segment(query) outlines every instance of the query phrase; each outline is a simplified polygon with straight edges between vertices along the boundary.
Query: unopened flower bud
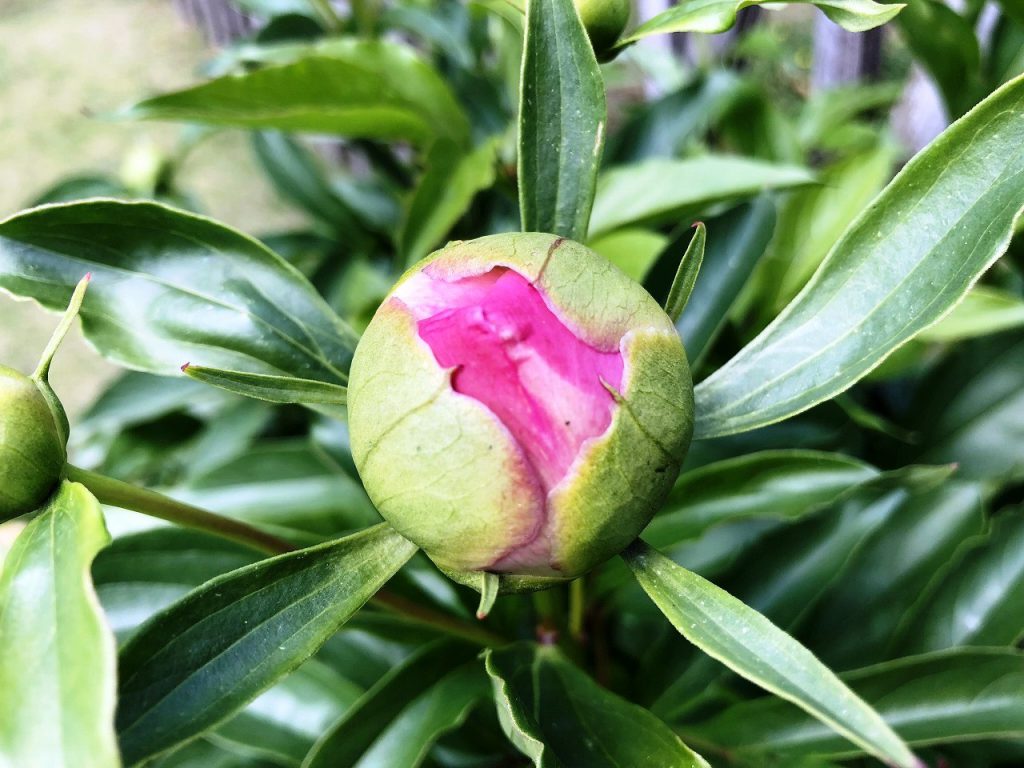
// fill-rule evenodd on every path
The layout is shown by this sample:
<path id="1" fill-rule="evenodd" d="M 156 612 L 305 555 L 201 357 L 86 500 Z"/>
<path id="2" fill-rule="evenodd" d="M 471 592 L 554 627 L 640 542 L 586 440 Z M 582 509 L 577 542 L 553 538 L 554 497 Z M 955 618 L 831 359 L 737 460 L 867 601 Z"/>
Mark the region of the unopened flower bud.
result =
<path id="1" fill-rule="evenodd" d="M 692 384 L 683 347 L 670 319 L 646 291 L 594 252 L 574 242 L 544 234 L 506 234 L 451 244 L 409 270 L 382 304 L 362 337 L 351 367 L 348 402 L 352 452 L 366 489 L 383 516 L 449 573 L 488 571 L 506 576 L 504 588 L 538 586 L 550 579 L 575 578 L 625 548 L 645 527 L 674 482 L 692 435 Z"/>
<path id="2" fill-rule="evenodd" d="M 9 368 L 0 365 L 0 522 L 33 511 L 43 505 L 60 480 L 66 459 L 66 431 L 56 421 L 61 416 L 54 412 L 48 392 L 36 381 Z"/>
<path id="3" fill-rule="evenodd" d="M 629 20 L 631 7 L 630 0 L 574 0 L 576 8 L 596 54 L 599 59 L 603 59 L 621 36 Z"/>

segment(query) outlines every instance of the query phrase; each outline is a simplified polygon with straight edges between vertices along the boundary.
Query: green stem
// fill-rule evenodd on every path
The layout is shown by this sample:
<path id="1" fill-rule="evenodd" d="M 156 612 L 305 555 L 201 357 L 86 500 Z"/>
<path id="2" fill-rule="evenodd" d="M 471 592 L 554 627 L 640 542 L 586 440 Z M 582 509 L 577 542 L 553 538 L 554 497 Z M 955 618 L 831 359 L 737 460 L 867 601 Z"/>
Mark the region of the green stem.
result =
<path id="1" fill-rule="evenodd" d="M 171 498 L 162 494 L 68 464 L 66 468 L 66 479 L 83 484 L 101 503 L 138 512 L 183 526 L 205 531 L 237 542 L 265 553 L 278 554 L 294 551 L 295 547 L 288 542 L 235 519 L 221 516 Z"/>
<path id="2" fill-rule="evenodd" d="M 85 293 L 91 278 L 91 273 L 87 273 L 79 282 L 74 290 L 68 306 L 45 348 L 35 371 L 32 375 L 33 379 L 44 382 L 48 379 L 49 371 L 52 361 L 58 349 L 78 314 L 84 299 Z"/>
<path id="3" fill-rule="evenodd" d="M 232 540 L 262 552 L 277 555 L 296 551 L 292 544 L 240 521 L 222 516 L 176 500 L 159 493 L 68 464 L 65 471 L 68 480 L 83 484 L 101 503 L 141 513 L 183 526 L 197 529 Z M 484 646 L 504 644 L 504 638 L 482 627 L 427 607 L 385 590 L 380 590 L 372 600 L 375 604 L 415 622 L 430 626 L 446 634 L 459 637 Z"/>
<path id="4" fill-rule="evenodd" d="M 584 631 L 585 605 L 585 583 L 582 577 L 570 582 L 569 589 L 569 612 L 568 623 L 570 636 L 578 643 L 582 642 Z"/>
<path id="5" fill-rule="evenodd" d="M 508 642 L 504 637 L 489 630 L 480 625 L 467 622 L 459 618 L 439 612 L 386 590 L 381 590 L 374 596 L 374 602 L 381 607 L 399 614 L 405 618 L 431 627 L 450 635 L 460 637 L 475 644 L 486 646 L 504 645 Z"/>

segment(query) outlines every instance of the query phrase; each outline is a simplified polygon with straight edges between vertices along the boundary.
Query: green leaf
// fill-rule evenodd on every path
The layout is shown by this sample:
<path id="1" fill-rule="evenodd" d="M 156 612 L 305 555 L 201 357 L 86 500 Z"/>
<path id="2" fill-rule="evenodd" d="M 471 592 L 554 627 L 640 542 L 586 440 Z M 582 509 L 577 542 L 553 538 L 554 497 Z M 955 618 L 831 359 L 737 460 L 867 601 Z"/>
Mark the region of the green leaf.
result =
<path id="1" fill-rule="evenodd" d="M 380 518 L 358 481 L 341 470 L 305 439 L 266 440 L 250 448 L 245 454 L 195 477 L 185 484 L 168 491 L 174 498 L 255 524 L 262 528 L 279 531 L 290 538 L 289 533 L 312 534 L 315 542 L 379 522 Z"/>
<path id="2" fill-rule="evenodd" d="M 953 651 L 903 659 L 843 675 L 845 681 L 884 716 L 909 744 L 922 745 L 1024 736 L 1024 699 L 1018 694 L 1024 687 L 1024 654 L 1010 649 L 961 649 Z M 733 753 L 782 752 L 788 756 L 816 754 L 840 757 L 858 754 L 850 745 L 795 708 L 775 699 L 763 698 L 736 705 L 714 719 L 686 730 L 728 748 Z"/>
<path id="3" fill-rule="evenodd" d="M 132 118 L 179 121 L 247 128 L 275 129 L 388 140 L 407 140 L 424 146 L 438 137 L 447 137 L 462 145 L 469 139 L 468 120 L 441 76 L 407 46 L 387 42 L 348 39 L 331 41 L 315 46 L 285 46 L 270 54 L 270 65 L 244 73 L 228 75 L 197 86 L 148 99 L 127 110 L 125 115 Z"/>
<path id="4" fill-rule="evenodd" d="M 706 438 L 754 429 L 790 417 L 847 389 L 913 336 L 945 315 L 1004 250 L 1024 204 L 1024 154 L 1014 150 L 1024 143 L 1024 77 L 997 91 L 915 157 L 841 238 L 806 287 L 766 330 L 696 388 L 696 436 Z M 1007 162 L 991 162 L 992 157 L 1007 157 Z"/>
<path id="5" fill-rule="evenodd" d="M 848 564 L 803 623 L 807 630 L 801 634 L 806 643 L 819 651 L 824 661 L 834 668 L 847 669 L 891 658 L 887 651 L 901 622 L 935 576 L 945 569 L 961 542 L 980 533 L 983 525 L 983 504 L 978 488 L 975 484 L 948 482 L 933 491 L 910 498 L 855 550 Z"/>
<path id="6" fill-rule="evenodd" d="M 697 222 L 694 234 L 680 261 L 679 268 L 671 285 L 665 307 L 667 315 L 676 323 L 689 300 L 704 258 L 706 238 L 706 228 L 702 222 Z"/>
<path id="7" fill-rule="evenodd" d="M 916 59 L 929 73 L 941 92 L 949 115 L 954 118 L 966 112 L 982 94 L 980 79 L 981 54 L 978 39 L 970 21 L 945 4 L 934 0 L 911 0 L 897 20 L 903 39 Z"/>
<path id="8" fill-rule="evenodd" d="M 923 341 L 940 342 L 952 342 L 996 333 L 1024 326 L 1024 300 L 1010 292 L 977 284 L 947 316 L 920 334 L 919 339 Z"/>
<path id="9" fill-rule="evenodd" d="M 751 203 L 740 206 L 706 222 L 715 234 L 708 246 L 698 284 L 676 326 L 684 343 L 692 368 L 696 370 L 709 351 L 718 334 L 728 321 L 730 312 L 772 238 L 776 220 L 775 206 L 770 196 L 762 195 Z"/>
<path id="10" fill-rule="evenodd" d="M 882 143 L 877 146 L 834 163 L 821 172 L 822 185 L 797 191 L 786 200 L 780 211 L 775 236 L 755 275 L 759 296 L 758 317 L 763 326 L 772 320 L 797 294 L 818 268 L 831 248 L 855 218 L 871 201 L 891 178 L 895 149 L 890 144 Z"/>
<path id="11" fill-rule="evenodd" d="M 697 32 L 709 34 L 724 32 L 732 27 L 740 10 L 746 7 L 762 4 L 763 0 L 684 0 L 644 23 L 619 41 L 618 46 L 622 47 L 652 35 L 676 32 Z M 862 32 L 884 24 L 898 14 L 905 6 L 901 4 L 881 4 L 868 0 L 801 0 L 820 8 L 830 20 L 853 32 Z"/>
<path id="12" fill-rule="evenodd" d="M 212 220 L 158 204 L 97 200 L 31 209 L 0 223 L 0 287 L 15 295 L 32 298 L 51 310 L 65 307 L 73 287 L 85 272 L 92 272 L 92 282 L 81 311 L 83 332 L 102 354 L 127 367 L 163 374 L 176 373 L 183 363 L 259 373 L 284 374 L 338 384 L 346 381 L 345 369 L 357 339 L 300 273 L 258 242 Z"/>
<path id="13" fill-rule="evenodd" d="M 920 386 L 909 426 L 920 433 L 923 447 L 920 457 L 924 461 L 957 462 L 963 477 L 985 480 L 997 486 L 1024 475 L 1024 388 L 1020 387 L 1024 376 L 1024 333 L 1011 333 L 963 345 L 932 372 Z"/>
<path id="14" fill-rule="evenodd" d="M 523 231 L 551 233 L 582 242 L 586 236 L 605 136 L 607 119 L 604 84 L 591 44 L 572 0 L 527 0 L 525 39 L 520 88 L 518 179 Z"/>
<path id="15" fill-rule="evenodd" d="M 642 283 L 651 267 L 657 262 L 659 256 L 671 242 L 667 236 L 642 228 L 627 228 L 607 233 L 587 242 L 587 246 L 607 259 L 633 280 Z"/>
<path id="16" fill-rule="evenodd" d="M 815 177 L 807 169 L 740 157 L 708 155 L 684 160 L 654 159 L 631 165 L 616 167 L 600 175 L 594 204 L 590 233 L 591 237 L 621 227 L 639 224 L 657 225 L 682 223 L 689 217 L 708 210 L 712 206 L 751 197 L 768 188 L 781 189 L 803 186 L 815 182 Z"/>
<path id="17" fill-rule="evenodd" d="M 341 385 L 298 377 L 251 373 L 207 367 L 189 363 L 181 367 L 184 374 L 194 379 L 245 396 L 274 403 L 307 405 L 342 419 L 345 412 L 344 407 L 347 401 L 347 388 Z"/>
<path id="18" fill-rule="evenodd" d="M 189 741 L 220 723 L 307 659 L 332 635 L 411 557 L 416 547 L 383 524 L 334 542 L 262 561 L 210 581 L 147 622 L 121 651 L 117 725 L 122 754 L 127 764 L 134 764 Z"/>
<path id="19" fill-rule="evenodd" d="M 330 233 L 338 233 L 344 237 L 347 248 L 355 250 L 366 245 L 368 238 L 359 216 L 332 186 L 322 166 L 313 153 L 285 134 L 273 131 L 261 131 L 253 134 L 252 143 L 256 156 L 280 195 L 311 215 L 315 219 L 325 225 Z"/>
<path id="20" fill-rule="evenodd" d="M 853 488 L 879 476 L 878 470 L 856 459 L 833 453 L 797 450 L 777 450 L 755 453 L 714 463 L 682 474 L 659 512 L 644 533 L 644 538 L 657 548 L 665 548 L 699 536 L 714 526 L 745 519 L 796 520 L 835 501 Z"/>
<path id="21" fill-rule="evenodd" d="M 259 755 L 297 767 L 321 734 L 359 698 L 363 689 L 339 675 L 324 663 L 312 658 L 276 685 L 255 699 L 241 712 L 209 736 L 213 742 L 235 747 L 240 752 Z"/>
<path id="22" fill-rule="evenodd" d="M 442 242 L 451 229 L 465 213 L 477 193 L 493 185 L 495 178 L 497 140 L 492 139 L 485 142 L 468 154 L 450 141 L 438 141 L 432 147 L 426 160 L 427 168 L 414 193 L 399 238 L 401 251 L 407 264 L 414 264 Z"/>
<path id="23" fill-rule="evenodd" d="M 905 623 L 905 632 L 900 648 L 907 655 L 964 646 L 1012 646 L 1024 635 L 1024 616 L 1021 611 L 1024 600 L 1024 516 L 1017 510 L 998 515 L 988 534 L 965 543 L 952 565 L 933 589 L 929 591 Z"/>
<path id="24" fill-rule="evenodd" d="M 211 579 L 254 562 L 259 557 L 252 549 L 225 539 L 189 529 L 168 526 L 118 537 L 96 557 L 92 570 L 93 579 L 106 616 L 120 642 L 153 614 L 185 596 L 189 591 Z"/>
<path id="25" fill-rule="evenodd" d="M 334 768 L 338 766 L 404 768 L 414 768 L 422 763 L 431 745 L 444 733 L 458 726 L 477 702 L 489 694 L 486 678 L 478 664 L 470 663 L 478 649 L 471 646 L 441 641 L 422 648 L 393 669 L 362 697 L 343 717 L 324 732 L 303 763 L 303 768 Z"/>
<path id="26" fill-rule="evenodd" d="M 522 643 L 485 653 L 486 668 L 493 681 L 498 714 L 506 734 L 516 747 L 533 761 L 535 768 L 562 768 L 566 766 L 586 766 L 590 768 L 708 768 L 708 764 L 688 747 L 661 721 L 645 709 L 624 700 L 602 687 L 563 657 L 555 647 Z"/>
<path id="27" fill-rule="evenodd" d="M 113 726 L 115 702 L 115 646 L 89 578 L 89 567 L 94 557 L 109 541 L 99 504 L 82 485 L 64 481 L 44 510 L 21 532 L 4 561 L 0 584 L 0 687 L 3 699 L 0 721 L 0 762 L 6 766 L 58 768 L 118 768 L 120 764 Z"/>
<path id="28" fill-rule="evenodd" d="M 873 755 L 902 768 L 917 768 L 919 763 L 903 742 L 877 713 L 851 691 L 809 651 L 763 616 L 701 577 L 681 567 L 638 540 L 623 555 L 641 585 L 679 632 L 692 643 L 742 676 L 780 697 L 796 704 L 835 731 Z"/>

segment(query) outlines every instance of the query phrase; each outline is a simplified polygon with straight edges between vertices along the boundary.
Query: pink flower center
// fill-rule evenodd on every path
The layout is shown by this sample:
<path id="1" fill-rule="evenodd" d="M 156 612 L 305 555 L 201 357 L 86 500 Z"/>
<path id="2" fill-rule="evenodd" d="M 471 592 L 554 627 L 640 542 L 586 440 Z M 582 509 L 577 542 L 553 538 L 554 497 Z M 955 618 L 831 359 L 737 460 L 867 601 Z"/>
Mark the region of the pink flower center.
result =
<path id="1" fill-rule="evenodd" d="M 601 380 L 621 391 L 624 361 L 619 350 L 602 351 L 582 340 L 550 310 L 539 290 L 516 271 L 498 266 L 487 273 L 449 283 L 420 272 L 424 279 L 403 287 L 402 298 L 418 319 L 418 334 L 428 344 L 441 367 L 455 369 L 451 381 L 454 390 L 486 405 L 511 433 L 535 471 L 546 493 L 564 478 L 584 442 L 607 431 L 616 404 Z"/>

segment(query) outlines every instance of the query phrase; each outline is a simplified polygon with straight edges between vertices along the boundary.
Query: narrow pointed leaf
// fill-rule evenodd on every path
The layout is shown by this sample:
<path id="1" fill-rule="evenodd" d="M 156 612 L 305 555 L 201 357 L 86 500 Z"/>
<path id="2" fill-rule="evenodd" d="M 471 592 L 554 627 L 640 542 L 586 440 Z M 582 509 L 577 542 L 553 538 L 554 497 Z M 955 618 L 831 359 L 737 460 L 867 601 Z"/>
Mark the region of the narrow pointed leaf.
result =
<path id="1" fill-rule="evenodd" d="M 23 768 L 120 768 L 114 729 L 115 685 L 115 643 L 92 586 L 89 571 L 93 558 L 109 541 L 100 506 L 83 486 L 65 481 L 40 515 L 21 532 L 3 563 L 0 595 L 0 765 Z"/>
<path id="2" fill-rule="evenodd" d="M 696 436 L 705 438 L 746 431 L 787 418 L 839 394 L 879 365 L 888 355 L 950 311 L 1005 249 L 1024 204 L 1024 153 L 1017 151 L 1024 142 L 1024 78 L 1018 78 L 994 93 L 917 155 L 840 239 L 806 287 L 770 326 L 696 389 Z"/>
<path id="3" fill-rule="evenodd" d="M 425 145 L 442 135 L 463 144 L 470 133 L 467 119 L 442 77 L 407 46 L 389 42 L 345 39 L 314 46 L 286 46 L 269 52 L 270 65 L 240 74 L 232 74 L 193 87 L 148 99 L 127 110 L 125 116 L 143 119 L 170 120 L 249 128 L 275 129 L 388 140 L 405 140 Z"/>
<path id="4" fill-rule="evenodd" d="M 189 364 L 182 367 L 182 371 L 191 378 L 242 395 L 269 402 L 287 404 L 300 404 L 319 407 L 323 410 L 338 415 L 343 414 L 347 398 L 347 387 L 332 383 L 296 377 L 250 373 Z"/>
<path id="5" fill-rule="evenodd" d="M 620 47 L 652 35 L 676 32 L 697 32 L 711 34 L 723 32 L 735 25 L 737 12 L 746 7 L 761 4 L 763 0 L 684 0 L 644 23 L 624 37 L 619 43 Z M 861 32 L 881 25 L 893 18 L 905 6 L 901 4 L 881 4 L 868 0 L 802 0 L 820 8 L 829 19 L 850 31 Z"/>
<path id="6" fill-rule="evenodd" d="M 680 262 L 678 270 L 671 286 L 665 308 L 667 313 L 674 323 L 677 322 L 689 299 L 698 276 L 704 256 L 706 237 L 706 227 L 701 221 L 695 225 L 695 232 Z"/>
<path id="7" fill-rule="evenodd" d="M 297 377 L 341 384 L 357 338 L 298 271 L 257 241 L 215 221 L 160 204 L 95 200 L 33 208 L 0 222 L 0 287 L 16 296 L 31 298 L 50 309 L 63 309 L 84 271 L 93 274 L 80 314 L 84 333 L 102 354 L 127 367 L 162 374 L 176 374 L 184 363 L 235 370 Z"/>
<path id="8" fill-rule="evenodd" d="M 122 754 L 127 764 L 132 765 L 195 738 L 225 720 L 312 655 L 325 642 L 410 558 L 416 547 L 384 524 L 333 542 L 266 560 L 214 579 L 154 617 L 135 634 L 120 654 L 117 725 Z"/>
<path id="9" fill-rule="evenodd" d="M 531 759 L 536 768 L 566 768 L 571 765 L 597 768 L 708 768 L 707 762 L 690 749 L 660 720 L 646 710 L 619 697 L 602 687 L 562 656 L 555 647 L 523 643 L 485 652 L 486 668 L 492 679 L 499 718 L 508 737 L 522 753 Z"/>
<path id="10" fill-rule="evenodd" d="M 582 242 L 586 237 L 605 134 L 607 117 L 604 84 L 593 50 L 572 0 L 527 0 L 526 29 L 520 88 L 519 149 L 519 194 L 523 230 L 553 233 Z"/>
<path id="11" fill-rule="evenodd" d="M 974 741 L 992 738 L 1018 738 L 1024 735 L 1024 698 L 1019 695 L 1024 686 L 1024 654 L 1015 649 L 962 649 L 901 659 L 843 675 L 844 680 L 869 702 L 874 703 L 881 714 L 911 745 L 924 745 Z M 692 732 L 741 754 L 777 752 L 791 756 L 815 754 L 839 757 L 857 755 L 850 745 L 799 710 L 777 699 L 762 698 L 736 705 L 709 722 L 692 728 Z"/>
<path id="12" fill-rule="evenodd" d="M 701 577 L 679 566 L 638 540 L 624 555 L 639 583 L 679 632 L 696 646 L 744 677 L 778 696 L 794 703 L 872 755 L 901 768 L 917 768 L 919 763 L 904 743 L 875 711 L 845 685 L 809 651 L 763 616 Z"/>

